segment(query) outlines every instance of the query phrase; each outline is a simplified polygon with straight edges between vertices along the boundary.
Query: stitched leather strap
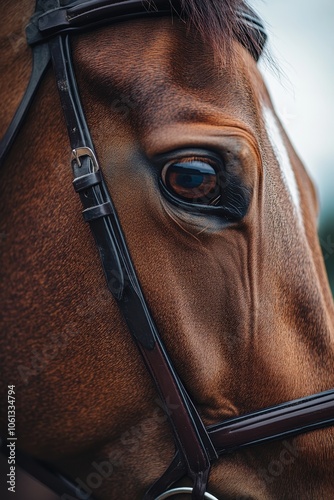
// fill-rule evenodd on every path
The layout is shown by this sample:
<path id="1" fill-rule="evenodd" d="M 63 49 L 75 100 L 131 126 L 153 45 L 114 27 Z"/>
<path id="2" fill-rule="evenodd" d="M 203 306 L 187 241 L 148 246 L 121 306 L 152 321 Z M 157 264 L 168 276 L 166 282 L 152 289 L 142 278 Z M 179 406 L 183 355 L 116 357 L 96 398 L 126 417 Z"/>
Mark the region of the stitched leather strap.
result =
<path id="1" fill-rule="evenodd" d="M 18 108 L 5 134 L 0 143 L 0 167 L 6 158 L 14 142 L 17 135 L 20 130 L 33 100 L 50 62 L 50 54 L 48 44 L 43 44 L 33 47 L 33 63 L 31 76 L 26 90 Z"/>
<path id="2" fill-rule="evenodd" d="M 128 0 L 120 2 L 111 2 L 107 0 L 91 0 L 50 10 L 34 18 L 33 27 L 28 29 L 27 35 L 28 43 L 32 45 L 60 33 L 76 33 L 95 28 L 117 21 L 127 20 L 144 16 L 159 16 L 176 13 L 182 16 L 180 2 L 176 0 L 155 0 L 154 2 L 138 0 Z M 240 20 L 240 30 L 234 35 L 257 61 L 261 55 L 267 39 L 266 31 L 260 19 L 250 7 L 246 6 L 237 12 Z"/>
<path id="3" fill-rule="evenodd" d="M 284 403 L 279 405 L 254 412 L 250 414 L 230 419 L 219 424 L 208 427 L 209 434 L 213 441 L 219 455 L 239 449 L 257 444 L 285 439 L 318 429 L 324 428 L 334 425 L 334 390 L 327 391 Z"/>
<path id="4" fill-rule="evenodd" d="M 207 430 L 220 456 L 248 447 L 293 437 L 304 433 L 334 425 L 334 389 L 306 397 L 294 400 L 238 417 L 230 419 L 218 424 L 209 426 Z M 75 491 L 75 486 L 56 471 L 42 462 L 33 459 L 17 451 L 18 463 L 25 470 L 56 492 L 63 493 L 67 491 Z M 143 500 L 154 500 L 161 492 L 166 490 L 185 475 L 185 467 L 178 451 L 172 462 L 162 477 L 157 480 L 146 494 Z M 3 439 L 1 451 L 6 454 L 6 440 Z"/>
<path id="5" fill-rule="evenodd" d="M 74 186 L 79 193 L 84 209 L 83 214 L 91 229 L 100 252 L 101 260 L 110 290 L 116 299 L 132 335 L 135 340 L 158 391 L 167 409 L 169 404 L 173 409 L 167 413 L 174 433 L 175 440 L 187 473 L 194 483 L 193 498 L 199 500 L 203 498 L 211 462 L 217 455 L 204 425 L 176 373 L 159 336 L 140 287 L 127 247 L 115 209 L 96 159 L 94 149 L 82 108 L 72 68 L 70 48 L 68 35 L 59 35 L 49 43 L 59 93 L 66 120 L 72 151 L 72 164 L 75 177 Z"/>

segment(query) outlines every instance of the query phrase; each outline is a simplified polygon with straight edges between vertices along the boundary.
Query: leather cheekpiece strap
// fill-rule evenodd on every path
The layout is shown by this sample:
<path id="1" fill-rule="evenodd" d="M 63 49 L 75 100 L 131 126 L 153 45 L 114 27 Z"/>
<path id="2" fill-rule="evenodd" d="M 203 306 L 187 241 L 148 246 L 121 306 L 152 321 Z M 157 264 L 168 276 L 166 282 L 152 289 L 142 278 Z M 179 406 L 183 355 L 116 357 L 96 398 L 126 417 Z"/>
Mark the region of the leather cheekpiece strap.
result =
<path id="1" fill-rule="evenodd" d="M 12 120 L 5 134 L 0 143 L 0 167 L 8 155 L 8 154 L 21 128 L 25 118 L 28 112 L 42 80 L 49 66 L 51 60 L 49 48 L 48 44 L 44 43 L 33 48 L 33 58 L 32 71 L 28 86 Z"/>
<path id="2" fill-rule="evenodd" d="M 101 183 L 102 181 L 102 177 L 100 169 L 96 172 L 92 172 L 74 179 L 73 182 L 73 186 L 76 192 L 84 191 L 88 189 L 89 188 Z"/>
<path id="3" fill-rule="evenodd" d="M 59 93 L 66 120 L 72 150 L 72 165 L 75 178 L 74 187 L 78 192 L 84 208 L 83 215 L 89 224 L 98 247 L 103 268 L 106 276 L 109 289 L 117 301 L 132 335 L 135 340 L 166 409 L 186 474 L 192 479 L 194 484 L 193 500 L 202 500 L 206 487 L 206 483 L 212 461 L 218 457 L 203 423 L 198 414 L 176 372 L 163 345 L 144 297 L 133 266 L 115 209 L 95 156 L 94 148 L 81 105 L 72 64 L 69 39 L 67 35 L 60 35 L 50 41 L 50 49 Z"/>
<path id="4" fill-rule="evenodd" d="M 113 209 L 110 203 L 106 202 L 99 205 L 83 210 L 83 215 L 85 222 L 90 222 L 101 217 L 105 217 L 112 214 L 113 213 Z"/>

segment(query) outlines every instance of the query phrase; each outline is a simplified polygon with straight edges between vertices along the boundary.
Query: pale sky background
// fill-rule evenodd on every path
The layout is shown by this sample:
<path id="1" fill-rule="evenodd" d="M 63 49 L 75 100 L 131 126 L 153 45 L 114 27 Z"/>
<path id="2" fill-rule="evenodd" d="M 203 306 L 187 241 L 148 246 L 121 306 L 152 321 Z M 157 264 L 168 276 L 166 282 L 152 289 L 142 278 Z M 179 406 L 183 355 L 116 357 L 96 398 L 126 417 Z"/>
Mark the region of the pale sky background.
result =
<path id="1" fill-rule="evenodd" d="M 296 150 L 306 166 L 317 186 L 322 210 L 334 210 L 334 0 L 249 0 L 249 4 L 253 6 L 266 22 L 269 38 L 269 48 L 283 73 L 280 78 L 264 64 L 259 63 L 266 81 L 277 112 Z"/>

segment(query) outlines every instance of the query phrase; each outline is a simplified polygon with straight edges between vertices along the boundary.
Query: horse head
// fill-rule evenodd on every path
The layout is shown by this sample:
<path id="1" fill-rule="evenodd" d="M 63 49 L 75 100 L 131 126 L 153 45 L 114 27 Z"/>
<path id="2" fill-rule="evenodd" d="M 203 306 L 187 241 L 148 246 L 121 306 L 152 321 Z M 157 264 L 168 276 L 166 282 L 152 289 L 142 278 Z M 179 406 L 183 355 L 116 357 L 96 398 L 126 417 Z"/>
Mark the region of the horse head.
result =
<path id="1" fill-rule="evenodd" d="M 74 71 L 86 120 L 144 297 L 166 350 L 205 427 L 250 412 L 333 388 L 333 306 L 317 235 L 317 201 L 314 186 L 280 124 L 251 50 L 242 41 L 239 14 L 243 2 L 209 2 L 207 6 L 184 2 L 186 13 L 128 18 L 82 33 L 70 35 Z M 72 477 L 85 491 L 103 499 L 139 499 L 164 472 L 173 458 L 174 442 L 167 415 L 175 410 L 173 400 L 161 402 L 114 297 L 108 290 L 93 239 L 81 215 L 80 202 L 73 192 L 66 127 L 57 92 L 63 92 L 67 81 L 55 81 L 50 68 L 43 81 L 24 124 L 2 168 L 2 309 L 3 319 L 1 393 L 5 394 L 8 384 L 15 384 L 18 446 L 28 454 L 45 461 Z M 237 451 L 220 458 L 212 467 L 207 490 L 219 498 L 277 499 L 290 497 L 331 498 L 332 492 L 333 430 L 325 429 L 286 440 Z M 3 132 L 17 106 L 30 72 L 26 42 L 5 54 L 6 65 L 1 84 L 4 106 Z M 33 2 L 26 0 L 19 11 L 10 3 L 11 22 L 4 17 L 7 41 L 22 22 L 22 11 L 32 13 Z M 116 272 L 109 283 L 114 295 L 132 279 L 131 271 L 124 284 Z M 178 486 L 192 486 L 188 479 L 180 479 Z"/>

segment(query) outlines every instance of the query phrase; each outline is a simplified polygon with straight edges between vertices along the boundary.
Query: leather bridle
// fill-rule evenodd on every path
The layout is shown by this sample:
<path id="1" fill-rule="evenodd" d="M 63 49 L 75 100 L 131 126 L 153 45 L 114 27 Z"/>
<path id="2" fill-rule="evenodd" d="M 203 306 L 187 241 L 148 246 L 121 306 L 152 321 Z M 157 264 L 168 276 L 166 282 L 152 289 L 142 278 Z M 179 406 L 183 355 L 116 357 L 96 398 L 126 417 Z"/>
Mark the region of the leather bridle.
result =
<path id="1" fill-rule="evenodd" d="M 334 390 L 328 391 L 261 410 L 206 427 L 187 392 L 164 346 L 146 302 L 131 259 L 118 217 L 100 167 L 81 104 L 71 58 L 70 35 L 116 22 L 140 17 L 170 15 L 172 9 L 181 15 L 179 1 L 157 0 L 153 3 L 137 0 L 127 0 L 116 3 L 107 0 L 67 1 L 61 6 L 58 0 L 37 0 L 35 12 L 27 28 L 27 39 L 33 50 L 33 67 L 30 81 L 20 105 L 0 145 L 0 163 L 4 161 L 13 144 L 51 60 L 66 121 L 72 152 L 71 161 L 74 177 L 73 185 L 82 202 L 84 220 L 89 223 L 98 249 L 108 287 L 120 308 L 133 339 L 141 354 L 166 410 L 174 437 L 176 449 L 174 459 L 161 478 L 156 481 L 144 495 L 144 500 L 162 500 L 178 493 L 191 493 L 193 500 L 214 497 L 206 492 L 211 464 L 224 454 L 249 446 L 289 437 L 324 427 L 334 425 Z M 257 61 L 260 56 L 267 37 L 260 19 L 249 9 L 239 12 L 241 31 L 235 35 Z M 75 492 L 76 487 L 50 466 L 19 453 L 18 462 L 23 468 L 59 494 Z M 170 489 L 179 480 L 188 475 L 194 487 Z"/>

